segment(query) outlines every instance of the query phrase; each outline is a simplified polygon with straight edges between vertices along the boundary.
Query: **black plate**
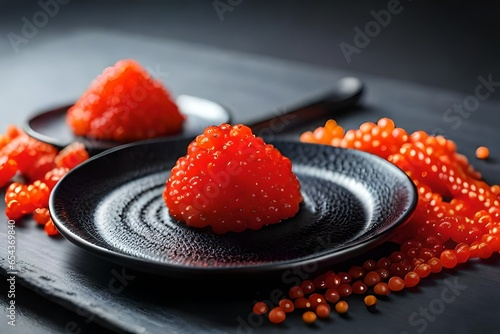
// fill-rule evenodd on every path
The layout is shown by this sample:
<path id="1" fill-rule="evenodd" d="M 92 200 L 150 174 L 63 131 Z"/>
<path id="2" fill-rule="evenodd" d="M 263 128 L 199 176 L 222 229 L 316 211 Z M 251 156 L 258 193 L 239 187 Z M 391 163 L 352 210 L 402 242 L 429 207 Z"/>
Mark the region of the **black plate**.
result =
<path id="1" fill-rule="evenodd" d="M 91 154 L 99 153 L 107 149 L 115 147 L 126 143 L 123 142 L 98 140 L 84 137 L 75 136 L 69 127 L 66 122 L 66 118 L 67 110 L 73 105 L 71 104 L 34 114 L 27 122 L 27 132 L 33 137 L 39 140 L 53 145 L 60 149 L 75 141 L 82 142 Z M 176 102 L 180 110 L 186 117 L 182 133 L 167 137 L 173 139 L 193 138 L 202 133 L 205 128 L 211 125 L 218 125 L 222 123 L 229 123 L 231 119 L 229 110 L 218 103 L 203 98 L 187 95 L 180 95 L 176 98 Z"/>
<path id="2" fill-rule="evenodd" d="M 285 155 L 290 158 L 301 185 L 304 203 L 299 212 L 294 218 L 254 231 L 216 235 L 206 230 L 191 228 L 176 222 L 169 215 L 161 195 L 170 171 L 179 157 L 185 154 L 188 141 L 152 140 L 109 150 L 92 158 L 68 173 L 57 185 L 51 194 L 50 207 L 55 225 L 64 237 L 86 250 L 112 261 L 142 270 L 159 274 L 200 278 L 213 274 L 256 274 L 275 272 L 298 266 L 319 266 L 331 264 L 364 252 L 386 240 L 392 231 L 409 219 L 416 205 L 417 197 L 415 186 L 405 173 L 390 163 L 376 156 L 359 151 L 314 144 L 278 141 L 271 142 Z"/>

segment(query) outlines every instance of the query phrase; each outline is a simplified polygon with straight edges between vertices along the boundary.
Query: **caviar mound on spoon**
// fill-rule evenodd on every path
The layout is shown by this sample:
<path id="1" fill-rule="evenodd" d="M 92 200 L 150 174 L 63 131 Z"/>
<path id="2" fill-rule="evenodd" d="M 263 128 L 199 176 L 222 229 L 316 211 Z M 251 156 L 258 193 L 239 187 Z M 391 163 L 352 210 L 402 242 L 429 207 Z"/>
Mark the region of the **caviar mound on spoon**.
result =
<path id="1" fill-rule="evenodd" d="M 91 155 L 96 154 L 108 149 L 134 141 L 163 137 L 175 140 L 194 137 L 202 132 L 206 126 L 231 121 L 230 111 L 224 106 L 208 99 L 184 94 L 174 97 L 162 82 L 152 76 L 134 59 L 122 59 L 102 71 L 75 102 L 35 113 L 27 121 L 27 133 L 39 140 L 61 149 L 75 141 L 83 143 Z"/>
<path id="2" fill-rule="evenodd" d="M 76 102 L 68 109 L 66 122 L 75 135 L 87 137 L 98 140 L 107 140 L 121 142 L 128 142 L 178 134 L 182 131 L 182 127 L 186 118 L 180 111 L 174 100 L 172 100 L 169 93 L 162 83 L 154 78 L 137 62 L 131 59 L 124 59 L 107 68 L 97 77 L 93 81 Z"/>

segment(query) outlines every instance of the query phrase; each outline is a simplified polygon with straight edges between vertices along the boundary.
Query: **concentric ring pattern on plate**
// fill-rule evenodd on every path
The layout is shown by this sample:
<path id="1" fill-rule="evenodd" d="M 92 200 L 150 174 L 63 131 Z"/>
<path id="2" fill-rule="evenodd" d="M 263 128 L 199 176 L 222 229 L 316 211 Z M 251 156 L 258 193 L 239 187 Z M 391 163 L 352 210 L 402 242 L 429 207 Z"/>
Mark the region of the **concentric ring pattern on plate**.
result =
<path id="1" fill-rule="evenodd" d="M 241 273 L 273 271 L 306 264 L 312 261 L 319 265 L 343 260 L 377 245 L 386 239 L 389 233 L 410 217 L 416 204 L 416 193 L 414 184 L 401 170 L 384 160 L 366 153 L 320 145 L 278 141 L 272 142 L 283 154 L 291 159 L 295 173 L 299 179 L 304 200 L 299 212 L 295 217 L 255 231 L 217 235 L 206 229 L 191 228 L 170 218 L 162 195 L 169 172 L 179 157 L 185 154 L 188 141 L 182 142 L 159 140 L 129 145 L 100 154 L 73 170 L 57 185 L 52 194 L 50 204 L 55 224 L 67 239 L 93 253 L 115 261 L 157 273 L 178 274 L 189 272 L 214 273 Z"/>

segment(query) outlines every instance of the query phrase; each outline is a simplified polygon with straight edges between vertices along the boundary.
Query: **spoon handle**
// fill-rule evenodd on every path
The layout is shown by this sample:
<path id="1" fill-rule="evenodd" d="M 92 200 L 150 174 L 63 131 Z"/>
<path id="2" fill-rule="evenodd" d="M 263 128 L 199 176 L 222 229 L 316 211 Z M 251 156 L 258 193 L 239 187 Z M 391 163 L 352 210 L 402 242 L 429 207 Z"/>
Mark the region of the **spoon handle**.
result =
<path id="1" fill-rule="evenodd" d="M 331 114 L 336 111 L 353 107 L 358 103 L 364 91 L 364 85 L 361 80 L 355 77 L 342 77 L 337 83 L 333 90 L 328 93 L 291 110 L 283 112 L 278 115 L 273 115 L 269 118 L 261 120 L 249 125 L 253 132 L 261 136 L 267 136 L 276 134 L 283 132 L 299 125 L 303 125 L 308 122 Z"/>

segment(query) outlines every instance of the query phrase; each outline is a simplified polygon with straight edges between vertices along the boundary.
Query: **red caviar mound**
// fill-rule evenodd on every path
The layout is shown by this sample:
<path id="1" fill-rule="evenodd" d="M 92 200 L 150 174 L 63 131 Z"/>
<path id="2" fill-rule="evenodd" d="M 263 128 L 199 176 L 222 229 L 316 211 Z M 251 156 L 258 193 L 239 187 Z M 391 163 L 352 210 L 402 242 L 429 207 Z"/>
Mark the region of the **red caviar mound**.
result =
<path id="1" fill-rule="evenodd" d="M 114 65 L 105 69 L 91 84 L 88 88 L 76 102 L 67 112 L 67 123 L 75 134 L 101 140 L 126 141 L 134 141 L 175 134 L 181 131 L 185 118 L 161 82 L 153 78 L 139 63 L 131 59 L 125 59 L 119 61 Z"/>
<path id="2" fill-rule="evenodd" d="M 163 196 L 171 214 L 174 218 L 191 226 L 201 228 L 210 226 L 215 233 L 240 232 L 248 229 L 256 230 L 270 224 L 275 224 L 296 214 L 302 201 L 299 181 L 292 171 L 291 161 L 272 145 L 265 143 L 263 139 L 255 136 L 249 127 L 240 124 L 236 125 L 222 124 L 218 126 L 210 126 L 189 145 L 186 156 L 179 158 L 172 170 L 164 191 Z"/>

